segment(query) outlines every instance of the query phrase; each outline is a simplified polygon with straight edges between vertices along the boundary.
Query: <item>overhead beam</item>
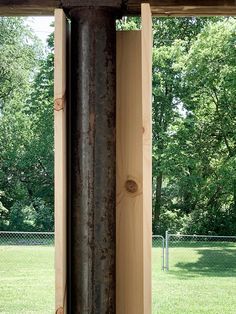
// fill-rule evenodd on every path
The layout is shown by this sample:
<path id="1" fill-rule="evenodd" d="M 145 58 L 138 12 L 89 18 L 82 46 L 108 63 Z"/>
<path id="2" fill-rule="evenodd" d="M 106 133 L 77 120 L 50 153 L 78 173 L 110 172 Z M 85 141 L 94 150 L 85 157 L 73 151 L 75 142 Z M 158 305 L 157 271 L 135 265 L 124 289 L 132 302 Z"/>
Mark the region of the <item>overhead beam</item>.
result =
<path id="1" fill-rule="evenodd" d="M 0 0 L 0 16 L 19 15 L 53 15 L 54 9 L 59 8 L 70 9 L 74 7 L 89 6 L 97 6 L 114 7 L 122 9 L 123 14 L 132 15 L 140 15 L 141 9 L 141 3 L 150 3 L 153 15 L 160 16 L 194 16 L 217 15 L 236 15 L 236 0 L 210 0 L 206 1 L 204 0 L 86 0 L 13 0 Z"/>
<path id="2" fill-rule="evenodd" d="M 17 15 L 22 16 L 46 15 L 54 15 L 54 10 L 61 7 L 60 0 L 0 0 L 0 15 L 3 16 L 13 16 Z"/>
<path id="3" fill-rule="evenodd" d="M 219 15 L 228 16 L 236 14 L 236 0 L 183 0 L 128 0 L 127 9 L 127 13 L 133 15 L 140 14 L 140 4 L 145 2 L 150 3 L 153 16 L 210 16 Z"/>
<path id="4" fill-rule="evenodd" d="M 175 7 L 173 6 L 169 7 L 163 6 L 160 6 L 156 7 L 152 7 L 152 14 L 157 17 L 160 16 L 184 17 L 189 16 L 232 16 L 236 15 L 236 6 L 230 6 L 226 7 L 218 6 L 220 7 L 210 6 L 185 6 Z"/>

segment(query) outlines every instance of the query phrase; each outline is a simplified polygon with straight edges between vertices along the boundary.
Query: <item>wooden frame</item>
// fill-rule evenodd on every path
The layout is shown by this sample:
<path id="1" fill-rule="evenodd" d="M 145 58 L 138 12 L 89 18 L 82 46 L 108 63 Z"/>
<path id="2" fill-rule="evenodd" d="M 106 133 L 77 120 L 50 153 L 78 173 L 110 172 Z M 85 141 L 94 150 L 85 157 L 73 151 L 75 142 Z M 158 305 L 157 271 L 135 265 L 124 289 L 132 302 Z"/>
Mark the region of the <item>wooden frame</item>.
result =
<path id="1" fill-rule="evenodd" d="M 143 4 L 142 9 L 142 31 L 117 32 L 117 215 L 116 222 L 117 230 L 116 234 L 117 270 L 117 314 L 151 314 L 151 258 L 152 236 L 152 143 L 152 132 L 151 128 L 152 122 L 151 96 L 152 82 L 152 31 L 151 12 L 149 4 Z"/>
<path id="2" fill-rule="evenodd" d="M 57 314 L 66 314 L 66 259 L 67 253 L 66 242 L 67 236 L 66 232 L 67 216 L 67 207 L 66 184 L 67 179 L 66 166 L 66 97 L 65 98 L 66 90 L 66 17 L 62 9 L 55 9 L 55 46 L 54 75 L 54 147 L 55 150 L 54 155 L 55 191 L 54 195 L 55 199 L 55 306 Z"/>
<path id="3" fill-rule="evenodd" d="M 185 16 L 236 15 L 236 0 L 189 0 L 142 0 L 151 4 L 142 5 L 143 23 L 141 32 L 134 32 L 120 33 L 117 38 L 118 48 L 118 70 L 117 129 L 117 161 L 117 299 L 117 314 L 151 314 L 151 186 L 151 80 L 151 13 L 155 16 Z M 55 133 L 55 206 L 56 210 L 55 221 L 56 240 L 55 244 L 56 292 L 56 314 L 66 313 L 66 177 L 66 103 L 65 99 L 66 79 L 66 20 L 62 9 L 56 9 L 55 14 L 56 23 L 55 38 Z M 54 10 L 62 5 L 66 8 L 70 6 L 70 0 L 0 0 L 0 15 L 4 16 L 23 15 L 53 15 Z M 141 0 L 128 0 L 127 5 L 127 14 L 140 14 Z M 120 2 L 118 0 L 114 0 L 114 4 Z"/>
<path id="4" fill-rule="evenodd" d="M 125 14 L 131 14 L 135 15 L 140 14 L 142 1 L 151 5 L 152 14 L 155 16 L 206 16 L 223 15 L 225 16 L 236 15 L 236 0 L 161 0 L 127 0 L 127 8 Z M 88 5 L 98 5 L 98 0 L 27 0 L 0 0 L 0 15 L 53 15 L 54 9 L 62 7 L 69 8 L 75 6 Z M 116 6 L 117 7 L 121 6 L 122 0 L 99 0 L 100 5 Z"/>

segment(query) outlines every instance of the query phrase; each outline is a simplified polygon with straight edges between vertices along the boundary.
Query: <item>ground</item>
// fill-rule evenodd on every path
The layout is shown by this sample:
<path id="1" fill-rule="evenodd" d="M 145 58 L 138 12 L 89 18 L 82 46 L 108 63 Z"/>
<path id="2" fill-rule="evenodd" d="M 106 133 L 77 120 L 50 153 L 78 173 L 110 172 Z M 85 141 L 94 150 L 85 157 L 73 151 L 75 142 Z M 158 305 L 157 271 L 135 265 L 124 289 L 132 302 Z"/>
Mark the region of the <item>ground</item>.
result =
<path id="1" fill-rule="evenodd" d="M 153 314 L 236 314 L 236 245 L 224 243 L 219 244 L 199 243 L 193 245 L 184 243 L 179 243 L 170 249 L 170 270 L 164 273 L 161 269 L 161 248 L 153 248 Z"/>
<path id="2" fill-rule="evenodd" d="M 54 248 L 45 246 L 0 246 L 0 313 L 3 314 L 7 313 L 12 314 L 17 314 L 21 313 L 28 314 L 47 314 L 54 313 Z"/>
<path id="3" fill-rule="evenodd" d="M 198 245 L 184 244 L 178 243 L 178 246 L 170 248 L 170 270 L 164 273 L 161 269 L 161 248 L 157 247 L 153 248 L 153 314 L 236 314 L 236 245 L 224 243 L 213 247 L 205 243 L 198 243 Z M 0 313 L 18 314 L 21 313 L 28 314 L 32 313 L 37 314 L 47 314 L 54 313 L 54 248 L 51 246 L 6 246 L 0 246 Z"/>

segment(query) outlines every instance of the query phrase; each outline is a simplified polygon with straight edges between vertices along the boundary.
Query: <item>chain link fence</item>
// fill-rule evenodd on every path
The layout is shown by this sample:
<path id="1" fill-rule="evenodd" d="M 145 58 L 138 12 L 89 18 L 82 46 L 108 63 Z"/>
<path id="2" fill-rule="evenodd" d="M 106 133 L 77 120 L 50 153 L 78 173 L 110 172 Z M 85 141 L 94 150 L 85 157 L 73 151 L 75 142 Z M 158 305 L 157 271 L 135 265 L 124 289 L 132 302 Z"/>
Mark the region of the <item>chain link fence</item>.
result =
<path id="1" fill-rule="evenodd" d="M 0 231 L 0 246 L 32 246 L 36 245 L 43 246 L 54 246 L 54 233 L 52 232 L 16 232 Z"/>
<path id="2" fill-rule="evenodd" d="M 207 272 L 212 271 L 212 273 L 217 272 L 226 272 L 230 271 L 231 273 L 236 275 L 236 236 L 222 236 L 200 235 L 191 235 L 171 234 L 167 231 L 164 237 L 160 235 L 154 235 L 152 239 L 153 258 L 153 262 L 158 269 L 167 270 L 171 270 L 175 269 L 188 271 L 191 272 Z"/>
<path id="3" fill-rule="evenodd" d="M 180 271 L 187 271 L 191 273 L 195 272 L 200 274 L 205 272 L 214 274 L 215 273 L 229 272 L 233 275 L 236 275 L 236 236 L 220 236 L 198 235 L 192 235 L 170 234 L 167 231 L 166 236 L 166 247 L 165 266 L 166 270 L 178 269 Z"/>
<path id="4" fill-rule="evenodd" d="M 236 285 L 236 236 L 191 235 L 172 234 L 167 231 L 164 238 L 160 236 L 153 236 L 152 261 L 152 285 L 153 307 L 153 314 L 176 313 L 180 314 L 197 313 L 223 313 L 231 314 L 236 313 L 236 301 L 235 297 Z M 160 266 L 164 264 L 164 268 Z"/>
<path id="5" fill-rule="evenodd" d="M 165 240 L 163 236 L 159 235 L 154 235 L 152 238 L 153 260 L 153 264 L 154 262 L 156 266 L 159 270 L 160 269 L 164 270 L 164 256 L 165 244 Z"/>

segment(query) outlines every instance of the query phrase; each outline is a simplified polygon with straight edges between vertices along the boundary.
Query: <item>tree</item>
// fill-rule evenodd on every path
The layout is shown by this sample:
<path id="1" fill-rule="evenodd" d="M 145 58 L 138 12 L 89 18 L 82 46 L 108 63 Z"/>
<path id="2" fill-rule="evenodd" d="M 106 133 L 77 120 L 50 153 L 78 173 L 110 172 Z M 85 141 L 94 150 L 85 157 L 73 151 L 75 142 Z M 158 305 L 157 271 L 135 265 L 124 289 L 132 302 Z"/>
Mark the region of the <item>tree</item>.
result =
<path id="1" fill-rule="evenodd" d="M 5 102 L 14 98 L 18 98 L 22 97 L 22 90 L 26 91 L 26 96 L 32 82 L 35 66 L 37 69 L 37 62 L 40 52 L 40 44 L 34 35 L 24 24 L 24 18 L 12 18 L 0 17 L 0 94 L 0 109 L 4 106 Z"/>
<path id="2" fill-rule="evenodd" d="M 167 198 L 163 201 L 161 221 L 157 225 L 162 229 L 170 227 L 175 231 L 203 233 L 230 234 L 235 232 L 235 137 L 234 130 L 236 121 L 235 108 L 235 81 L 236 77 L 235 66 L 235 50 L 234 43 L 236 22 L 233 18 L 208 24 L 191 43 L 190 49 L 174 62 L 172 67 L 179 73 L 178 78 L 179 82 L 177 99 L 179 100 L 178 116 L 172 121 L 167 132 L 168 137 L 165 142 L 165 150 L 163 154 L 162 165 L 165 172 L 165 186 L 162 190 L 162 195 Z M 170 210 L 175 216 L 167 215 Z M 174 225 L 171 216 L 176 221 Z"/>
<path id="3" fill-rule="evenodd" d="M 235 178 L 236 162 L 235 158 L 236 150 L 236 136 L 234 131 L 236 124 L 236 109 L 235 105 L 236 97 L 235 87 L 236 79 L 236 59 L 235 44 L 236 22 L 232 17 L 209 25 L 201 32 L 187 54 L 180 63 L 180 70 L 182 75 L 181 99 L 188 115 L 180 125 L 176 138 L 179 145 L 182 145 L 185 156 L 185 170 L 187 163 L 189 175 L 184 178 L 187 182 L 184 187 L 180 180 L 178 184 L 184 193 L 188 193 L 190 201 L 188 212 L 199 211 L 205 218 L 205 222 L 199 225 L 199 231 L 211 231 L 217 233 L 229 234 L 235 232 Z"/>
<path id="4" fill-rule="evenodd" d="M 153 230 L 155 234 L 159 227 L 159 221 L 163 202 L 169 202 L 168 198 L 165 200 L 163 185 L 164 180 L 168 180 L 167 176 L 168 166 L 165 161 L 166 157 L 165 152 L 171 137 L 170 128 L 175 121 L 179 119 L 181 115 L 180 110 L 182 103 L 179 93 L 180 89 L 181 70 L 175 65 L 181 57 L 187 54 L 196 37 L 207 24 L 216 19 L 209 18 L 156 18 L 154 21 L 154 41 L 153 64 L 153 189 L 154 187 L 153 195 L 154 197 L 153 202 L 154 206 L 153 211 Z"/>
<path id="5" fill-rule="evenodd" d="M 0 189 L 4 191 L 2 198 L 2 203 L 5 209 L 4 220 L 5 228 L 21 230 L 40 230 L 49 231 L 53 230 L 53 110 L 53 49 L 46 55 L 42 54 L 39 41 L 32 34 L 24 24 L 24 19 L 10 19 L 5 18 L 6 32 L 3 28 L 2 36 L 6 36 L 5 44 L 1 48 L 5 57 L 3 66 L 7 75 L 1 86 L 2 96 L 2 106 L 0 120 Z M 17 55 L 8 56 L 4 49 L 15 51 Z M 8 28 L 9 24 L 13 28 L 13 34 Z M 14 46 L 10 50 L 9 45 Z M 17 57 L 16 63 L 13 57 Z M 10 62 L 12 57 L 14 62 Z"/>
<path id="6" fill-rule="evenodd" d="M 228 234 L 236 233 L 236 135 L 234 131 L 236 124 L 236 53 L 235 46 L 236 22 L 234 18 L 154 18 L 153 84 L 153 233 L 162 233 L 169 228 L 173 232 Z M 8 19 L 1 19 L 2 35 L 0 62 L 1 80 L 0 95 L 0 227 L 7 229 L 53 231 L 53 204 L 53 37 L 49 37 L 49 51 L 47 55 L 40 55 L 40 44 L 25 26 L 22 19 Z M 140 18 L 128 18 L 117 24 L 118 29 L 135 29 L 140 27 Z M 7 67 L 12 57 L 18 60 Z"/>
<path id="7" fill-rule="evenodd" d="M 34 203 L 34 207 L 37 213 L 35 224 L 37 230 L 48 230 L 52 231 L 54 227 L 54 153 L 53 112 L 53 92 L 54 82 L 53 78 L 54 74 L 54 38 L 52 33 L 48 39 L 48 45 L 49 51 L 46 59 L 41 61 L 40 70 L 34 82 L 34 90 L 31 95 L 32 106 L 34 113 L 34 140 L 31 147 L 31 159 L 34 165 L 37 165 L 37 172 L 33 178 L 31 173 L 31 189 L 33 196 L 36 200 Z"/>

